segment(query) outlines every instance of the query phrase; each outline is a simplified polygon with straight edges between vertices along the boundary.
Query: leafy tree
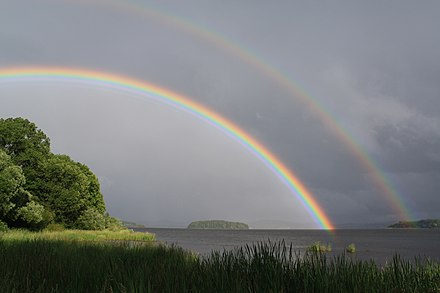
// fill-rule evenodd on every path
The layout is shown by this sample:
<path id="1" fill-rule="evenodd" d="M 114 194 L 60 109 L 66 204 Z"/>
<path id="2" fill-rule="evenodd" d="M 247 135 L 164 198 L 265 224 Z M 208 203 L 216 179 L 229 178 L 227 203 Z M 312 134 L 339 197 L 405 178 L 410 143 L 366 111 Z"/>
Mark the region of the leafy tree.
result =
<path id="1" fill-rule="evenodd" d="M 25 177 L 20 167 L 14 165 L 11 159 L 4 151 L 0 151 L 0 217 L 4 219 L 9 212 L 15 207 L 14 200 L 18 197 L 24 192 L 23 187 L 25 183 Z"/>
<path id="2" fill-rule="evenodd" d="M 105 220 L 105 228 L 109 230 L 115 231 L 120 230 L 125 228 L 122 224 L 122 223 L 119 219 L 112 217 L 107 213 L 106 212 L 104 216 Z"/>
<path id="3" fill-rule="evenodd" d="M 103 214 L 105 210 L 105 205 L 102 194 L 100 192 L 100 186 L 97 178 L 85 165 L 75 162 L 65 155 L 52 155 L 45 164 L 44 171 L 45 180 L 44 187 L 44 193 L 40 199 L 48 205 L 55 214 L 55 221 L 66 224 L 67 227 L 73 227 L 80 216 L 89 208 L 93 208 L 99 213 Z"/>
<path id="4" fill-rule="evenodd" d="M 116 222 L 104 217 L 105 206 L 98 179 L 87 166 L 72 160 L 67 155 L 53 155 L 50 150 L 50 140 L 44 132 L 37 128 L 35 124 L 26 119 L 20 118 L 0 119 L 0 220 L 4 221 L 9 225 L 15 227 L 26 227 L 34 229 L 41 229 L 54 222 L 63 224 L 67 227 L 75 227 L 78 220 L 82 215 L 82 221 L 91 215 L 90 209 L 100 215 L 95 217 L 103 217 L 104 226 L 117 224 Z"/>
<path id="5" fill-rule="evenodd" d="M 30 228 L 31 227 L 38 225 L 42 220 L 43 222 L 43 215 L 44 207 L 41 205 L 33 201 L 29 201 L 26 205 L 22 207 L 17 210 L 17 217 L 25 222 L 29 224 Z"/>
<path id="6" fill-rule="evenodd" d="M 98 211 L 92 208 L 85 210 L 78 219 L 75 224 L 75 227 L 79 229 L 86 230 L 102 230 L 106 228 L 106 221 L 104 215 Z"/>
<path id="7" fill-rule="evenodd" d="M 8 223 L 12 226 L 20 226 L 32 228 L 39 224 L 43 219 L 44 207 L 32 200 L 32 195 L 23 188 L 26 181 L 22 171 L 20 167 L 13 164 L 12 160 L 5 152 L 0 150 L 0 220 Z"/>
<path id="8" fill-rule="evenodd" d="M 8 118 L 6 119 L 0 119 L 0 146 L 12 157 L 13 161 L 22 166 L 27 167 L 33 163 L 40 155 L 48 155 L 50 152 L 50 139 L 33 123 L 26 119 L 20 118 Z"/>
<path id="9" fill-rule="evenodd" d="M 4 232 L 8 231 L 8 227 L 6 223 L 5 223 L 0 220 L 0 232 Z"/>
<path id="10" fill-rule="evenodd" d="M 26 178 L 26 190 L 30 191 L 32 194 L 38 197 L 41 193 L 41 187 L 42 181 L 41 176 L 43 163 L 50 154 L 50 140 L 44 132 L 37 128 L 35 124 L 26 119 L 20 118 L 9 118 L 5 119 L 0 119 L 0 149 L 3 149 L 11 158 L 15 164 L 21 167 Z"/>

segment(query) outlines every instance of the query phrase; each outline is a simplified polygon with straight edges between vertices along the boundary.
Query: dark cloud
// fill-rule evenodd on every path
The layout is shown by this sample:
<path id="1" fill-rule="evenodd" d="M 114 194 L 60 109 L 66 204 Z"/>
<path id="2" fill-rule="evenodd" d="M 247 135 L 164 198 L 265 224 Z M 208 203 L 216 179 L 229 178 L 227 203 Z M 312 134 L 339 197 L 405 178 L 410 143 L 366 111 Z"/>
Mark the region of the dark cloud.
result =
<path id="1" fill-rule="evenodd" d="M 437 32 L 439 5 L 436 1 L 419 3 L 404 1 L 384 3 L 380 1 L 323 3 L 282 1 L 278 3 L 246 1 L 179 1 L 145 2 L 149 6 L 168 15 L 180 17 L 201 28 L 214 31 L 242 47 L 299 84 L 304 91 L 326 110 L 382 169 L 412 213 L 418 217 L 436 217 L 438 202 L 440 124 L 439 111 L 440 36 Z M 267 146 L 295 171 L 313 192 L 331 218 L 340 225 L 381 226 L 399 219 L 399 215 L 369 179 L 370 175 L 350 151 L 310 109 L 267 74 L 228 50 L 168 22 L 126 9 L 122 3 L 104 2 L 46 1 L 0 1 L 0 66 L 23 65 L 49 65 L 83 67 L 123 74 L 162 85 L 211 107 L 243 128 Z M 221 218 L 250 222 L 256 226 L 311 227 L 315 226 L 299 202 L 261 163 L 224 135 L 184 114 L 143 98 L 89 86 L 33 85 L 25 84 L 5 85 L 0 83 L 0 116 L 24 116 L 33 120 L 51 136 L 55 151 L 70 154 L 76 159 L 90 165 L 100 178 L 110 211 L 117 216 L 157 226 L 185 226 L 188 222 L 205 218 Z M 140 12 L 143 2 L 132 1 Z"/>

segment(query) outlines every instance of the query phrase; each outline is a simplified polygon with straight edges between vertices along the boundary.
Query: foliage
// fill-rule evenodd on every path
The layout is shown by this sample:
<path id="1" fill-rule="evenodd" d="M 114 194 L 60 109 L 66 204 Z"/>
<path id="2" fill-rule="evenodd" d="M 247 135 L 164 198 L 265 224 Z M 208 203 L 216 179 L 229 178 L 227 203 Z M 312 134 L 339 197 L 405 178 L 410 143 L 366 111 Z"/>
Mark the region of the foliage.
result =
<path id="1" fill-rule="evenodd" d="M 119 219 L 112 217 L 107 213 L 106 212 L 104 216 L 105 224 L 105 229 L 107 229 L 113 231 L 123 230 L 126 229 L 126 228 Z"/>
<path id="2" fill-rule="evenodd" d="M 90 225 L 93 229 L 106 227 L 104 216 L 105 206 L 98 179 L 87 166 L 72 160 L 68 156 L 52 154 L 50 150 L 50 140 L 44 132 L 37 128 L 35 124 L 26 119 L 20 118 L 0 119 L 0 220 L 7 222 L 9 226 L 36 229 L 42 229 L 53 222 L 61 223 L 67 227 L 74 227 L 79 225 L 85 228 L 85 220 L 89 215 L 88 208 L 97 211 L 94 222 L 89 216 Z M 83 215 L 80 223 L 75 223 Z M 110 223 L 115 227 L 116 221 Z"/>
<path id="3" fill-rule="evenodd" d="M 210 220 L 206 221 L 196 221 L 189 224 L 188 229 L 249 229 L 249 226 L 246 224 L 238 222 L 232 222 L 220 220 Z"/>
<path id="4" fill-rule="evenodd" d="M 0 149 L 4 150 L 12 159 L 14 164 L 21 167 L 27 180 L 25 189 L 32 193 L 33 195 L 38 196 L 43 192 L 40 187 L 42 171 L 42 164 L 50 154 L 50 139 L 33 123 L 26 119 L 20 118 L 9 118 L 7 119 L 0 119 Z"/>
<path id="5" fill-rule="evenodd" d="M 14 198 L 18 197 L 22 193 L 23 187 L 25 183 L 25 178 L 20 167 L 14 165 L 10 157 L 5 152 L 0 150 L 0 217 L 4 218 L 16 205 L 14 203 Z"/>
<path id="6" fill-rule="evenodd" d="M 317 253 L 326 252 L 331 252 L 332 250 L 331 244 L 329 242 L 327 245 L 318 241 L 318 242 L 313 243 L 309 248 L 308 246 L 308 251 Z"/>
<path id="7" fill-rule="evenodd" d="M 354 243 L 352 243 L 348 245 L 346 249 L 346 252 L 351 253 L 355 253 L 356 251 L 356 247 Z"/>
<path id="8" fill-rule="evenodd" d="M 92 209 L 86 209 L 76 221 L 75 224 L 75 228 L 82 230 L 101 230 L 105 229 L 105 219 L 104 215 L 94 209 L 90 208 Z"/>
<path id="9" fill-rule="evenodd" d="M 18 218 L 31 225 L 36 225 L 42 221 L 43 219 L 43 215 L 44 207 L 41 205 L 33 201 L 30 201 L 24 206 L 18 209 L 17 214 Z"/>
<path id="10" fill-rule="evenodd" d="M 440 263 L 419 259 L 413 262 L 406 261 L 397 256 L 387 265 L 380 267 L 371 261 L 358 261 L 343 255 L 331 258 L 324 254 L 311 253 L 300 255 L 283 243 L 261 243 L 242 247 L 232 251 L 214 252 L 205 257 L 197 257 L 177 247 L 167 247 L 160 245 L 133 245 L 129 242 L 110 243 L 106 242 L 51 241 L 38 239 L 38 240 L 0 241 L 0 258 L 2 262 L 0 269 L 0 288 L 6 292 L 208 292 L 408 292 L 438 292 L 440 288 Z"/>
<path id="11" fill-rule="evenodd" d="M 0 150 L 0 220 L 7 222 L 10 226 L 20 226 L 30 228 L 35 228 L 43 219 L 44 207 L 33 200 L 32 195 L 27 191 L 24 188 L 26 180 L 21 168 L 18 166 L 14 165 L 12 159 L 4 151 Z"/>
<path id="12" fill-rule="evenodd" d="M 5 232 L 9 230 L 9 229 L 6 223 L 5 223 L 1 221 L 0 222 L 0 232 Z"/>
<path id="13" fill-rule="evenodd" d="M 26 119 L 20 118 L 9 118 L 5 119 L 0 119 L 0 146 L 12 157 L 14 161 L 19 163 L 24 166 L 29 165 L 25 163 L 31 162 L 36 158 L 35 153 L 39 153 L 45 155 L 49 154 L 50 150 L 50 139 L 40 130 L 39 130 L 35 124 Z"/>
<path id="14" fill-rule="evenodd" d="M 98 180 L 94 174 L 85 166 L 72 160 L 67 155 L 51 155 L 45 164 L 44 170 L 45 178 L 44 188 L 46 192 L 41 198 L 55 212 L 55 221 L 64 223 L 69 227 L 73 227 L 80 216 L 89 208 L 93 208 L 102 214 L 105 210 L 105 206 L 102 195 L 99 190 L 100 189 Z"/>

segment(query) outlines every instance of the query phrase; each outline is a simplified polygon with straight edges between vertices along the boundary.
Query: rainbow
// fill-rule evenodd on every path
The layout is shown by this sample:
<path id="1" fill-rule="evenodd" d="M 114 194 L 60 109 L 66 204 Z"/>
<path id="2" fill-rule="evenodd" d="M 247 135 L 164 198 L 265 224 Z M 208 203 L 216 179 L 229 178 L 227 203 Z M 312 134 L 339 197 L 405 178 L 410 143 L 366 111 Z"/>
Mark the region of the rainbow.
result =
<path id="1" fill-rule="evenodd" d="M 286 167 L 281 161 L 264 146 L 236 125 L 222 116 L 202 105 L 193 101 L 188 98 L 161 87 L 138 80 L 124 76 L 83 69 L 40 67 L 16 67 L 12 68 L 0 68 L 0 83 L 31 81 L 67 82 L 84 83 L 127 92 L 151 98 L 184 111 L 212 125 L 238 142 L 242 145 L 266 165 L 289 189 L 300 201 L 320 228 L 331 230 L 335 228 L 330 220 L 319 205 L 312 194 L 293 172 Z"/>
<path id="2" fill-rule="evenodd" d="M 128 1 L 102 0 L 76 0 L 71 3 L 76 4 L 80 2 L 85 5 L 97 4 L 103 7 L 111 7 L 114 9 L 119 9 L 137 15 L 157 20 L 161 23 L 178 29 L 204 40 L 218 47 L 223 49 L 243 62 L 255 68 L 261 73 L 274 81 L 286 90 L 294 97 L 300 101 L 345 145 L 347 149 L 357 160 L 362 167 L 367 173 L 372 182 L 380 192 L 401 220 L 410 220 L 414 218 L 406 207 L 403 199 L 381 169 L 378 163 L 374 161 L 352 135 L 348 129 L 339 123 L 332 113 L 322 106 L 319 101 L 309 95 L 296 83 L 291 80 L 288 76 L 247 48 L 228 38 L 216 32 L 207 29 L 200 24 L 196 24 L 177 16 L 159 10 L 149 6 L 145 3 L 136 2 L 133 0 Z"/>

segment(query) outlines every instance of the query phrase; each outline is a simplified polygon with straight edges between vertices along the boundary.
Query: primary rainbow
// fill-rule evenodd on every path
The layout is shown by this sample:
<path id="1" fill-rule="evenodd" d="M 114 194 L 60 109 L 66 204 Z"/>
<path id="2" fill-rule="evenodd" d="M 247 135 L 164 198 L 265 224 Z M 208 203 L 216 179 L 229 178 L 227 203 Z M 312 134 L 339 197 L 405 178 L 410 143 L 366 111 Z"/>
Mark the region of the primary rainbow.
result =
<path id="1" fill-rule="evenodd" d="M 315 221 L 321 228 L 330 230 L 335 228 L 330 220 L 319 205 L 312 194 L 293 172 L 286 167 L 281 161 L 264 146 L 235 124 L 215 112 L 200 104 L 193 101 L 188 98 L 161 87 L 138 80 L 124 76 L 101 72 L 84 69 L 41 67 L 15 67 L 11 68 L 0 68 L 0 82 L 46 81 L 65 82 L 77 82 L 90 84 L 113 89 L 125 91 L 155 99 L 172 106 L 185 111 L 212 125 L 237 141 L 245 147 L 266 165 L 289 189 L 301 202 Z"/>

